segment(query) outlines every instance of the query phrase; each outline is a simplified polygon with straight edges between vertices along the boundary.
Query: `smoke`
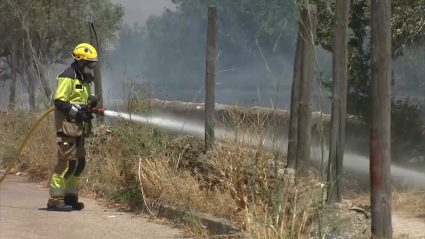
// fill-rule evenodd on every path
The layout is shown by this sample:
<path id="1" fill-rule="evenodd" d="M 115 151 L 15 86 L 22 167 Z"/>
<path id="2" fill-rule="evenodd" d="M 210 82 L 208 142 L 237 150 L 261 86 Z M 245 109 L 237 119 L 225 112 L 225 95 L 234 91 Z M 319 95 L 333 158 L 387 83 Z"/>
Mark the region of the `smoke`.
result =
<path id="1" fill-rule="evenodd" d="M 130 78 L 139 83 L 153 83 L 154 97 L 167 100 L 196 101 L 203 102 L 205 95 L 205 75 L 206 11 L 182 17 L 172 13 L 176 11 L 176 5 L 170 0 L 112 0 L 119 3 L 124 7 L 125 13 L 123 21 L 132 32 L 128 39 L 118 39 L 117 43 L 108 54 L 108 63 L 102 71 L 104 93 L 109 100 L 124 97 L 128 87 L 123 88 L 123 84 L 129 84 Z M 253 41 L 252 36 L 256 34 L 255 29 L 244 29 L 242 25 L 235 22 L 235 14 L 231 9 L 223 7 L 219 12 L 219 36 L 218 47 L 216 101 L 222 104 L 240 104 L 248 106 L 252 105 L 269 107 L 274 103 L 280 108 L 289 108 L 295 49 L 296 24 L 288 23 L 284 28 L 284 32 L 291 32 L 281 36 L 278 32 L 270 38 L 271 42 L 266 44 L 285 50 L 269 53 L 263 43 L 259 49 L 248 40 Z M 317 54 L 318 72 L 324 77 L 332 77 L 332 55 L 317 45 Z M 315 78 L 314 83 L 314 110 L 318 110 L 320 102 L 322 108 L 326 113 L 330 113 L 330 101 L 323 93 L 319 101 L 318 82 Z M 49 73 L 49 80 L 55 89 L 55 77 L 67 66 L 58 64 Z M 396 82 L 406 74 L 400 74 L 400 60 L 395 63 L 395 71 Z M 133 23 L 146 28 L 141 31 L 134 31 Z M 411 84 L 410 88 L 414 89 L 415 85 Z M 266 60 L 261 56 L 264 52 Z M 3 99 L 7 95 L 2 93 Z"/>
<path id="2" fill-rule="evenodd" d="M 124 20 L 130 35 L 124 39 L 122 35 L 115 47 L 116 51 L 111 54 L 112 67 L 103 70 L 104 90 L 110 99 L 124 97 L 123 84 L 129 84 L 130 78 L 139 83 L 153 84 L 153 97 L 166 100 L 195 101 L 203 102 L 205 95 L 205 64 L 207 20 L 205 12 L 195 12 L 182 16 L 174 13 L 176 6 L 169 0 L 114 0 L 124 6 L 126 14 Z M 295 48 L 296 31 L 292 31 L 297 24 L 288 23 L 283 33 L 277 33 L 266 43 L 260 41 L 260 47 L 255 46 L 254 37 L 256 29 L 250 29 L 238 24 L 232 9 L 224 7 L 219 10 L 219 30 L 216 86 L 216 102 L 222 104 L 238 104 L 248 106 L 260 106 L 271 107 L 274 103 L 279 108 L 289 108 Z M 317 62 L 321 72 L 329 78 L 331 70 L 331 55 L 318 46 Z M 131 31 L 134 23 L 146 28 L 143 33 Z M 318 88 L 317 79 L 314 83 L 316 105 L 319 109 Z M 322 94 L 322 100 L 327 101 L 325 110 L 330 109 L 328 100 Z M 273 48 L 282 49 L 272 53 L 269 48 Z"/>
<path id="3" fill-rule="evenodd" d="M 108 65 L 104 65 L 102 73 L 105 106 L 108 107 L 108 101 L 125 97 L 128 93 L 131 79 L 138 83 L 153 84 L 153 97 L 166 100 L 195 101 L 203 102 L 205 95 L 205 64 L 207 20 L 206 9 L 183 15 L 176 12 L 176 5 L 169 0 L 113 0 L 123 5 L 125 11 L 124 22 L 127 26 L 117 33 L 120 37 L 117 43 L 108 54 Z M 260 48 L 254 44 L 255 29 L 251 29 L 235 19 L 235 13 L 225 8 L 219 12 L 219 29 L 217 71 L 216 102 L 220 104 L 238 104 L 271 107 L 275 102 L 278 108 L 289 109 L 295 50 L 296 24 L 288 23 L 282 32 L 277 32 L 269 38 L 270 42 L 260 41 Z M 394 62 L 395 86 L 393 92 L 399 95 L 420 96 L 424 90 L 423 77 L 425 73 L 422 58 L 424 47 L 418 46 L 407 51 Z M 323 77 L 332 77 L 332 55 L 316 45 L 317 73 L 321 73 Z M 320 101 L 318 79 L 314 79 L 314 112 L 321 106 L 325 113 L 330 113 L 330 100 L 322 93 Z M 56 78 L 70 63 L 65 64 L 57 64 L 47 71 L 48 80 L 55 91 Z M 9 88 L 8 84 L 0 84 L 0 110 L 5 111 L 8 102 Z M 408 135 L 400 141 L 410 141 L 412 136 Z M 24 97 L 25 88 L 16 94 Z M 134 29 L 134 23 L 143 28 Z M 25 96 L 20 102 L 29 102 Z M 407 120 L 398 124 L 406 124 Z"/>
<path id="4" fill-rule="evenodd" d="M 162 129 L 172 134 L 177 135 L 181 134 L 194 136 L 204 140 L 205 137 L 205 126 L 202 120 L 197 120 L 193 118 L 187 119 L 170 115 L 164 115 L 149 116 L 137 115 L 130 115 L 126 113 L 106 110 L 105 115 L 111 122 L 115 122 L 118 118 L 143 124 L 148 124 Z M 287 136 L 283 135 L 276 135 L 275 143 L 271 138 L 261 138 L 256 135 L 246 135 L 237 137 L 235 132 L 231 129 L 218 126 L 216 129 L 216 140 L 228 139 L 233 140 L 237 139 L 241 142 L 252 147 L 257 147 L 261 144 L 266 148 L 270 150 L 277 150 L 286 155 Z M 370 183 L 369 172 L 369 158 L 345 151 L 343 164 L 344 170 L 344 177 L 354 177 L 357 185 L 362 191 L 368 191 Z M 425 174 L 420 171 L 402 167 L 392 164 L 391 167 L 391 183 L 398 188 L 405 188 L 410 187 L 424 189 Z M 322 154 L 323 152 L 323 160 L 326 162 L 329 156 L 329 151 L 325 148 L 322 152 L 322 147 L 312 147 L 311 158 L 311 165 L 317 169 L 321 169 Z"/>
<path id="5" fill-rule="evenodd" d="M 107 55 L 107 65 L 103 64 L 102 75 L 105 100 L 122 99 L 128 92 L 130 78 L 138 83 L 153 84 L 154 97 L 160 99 L 204 102 L 205 88 L 206 19 L 206 12 L 201 12 L 183 17 L 173 14 L 177 7 L 169 0 L 112 0 L 119 3 L 124 7 L 125 13 L 123 21 L 132 32 L 128 39 L 119 38 L 117 44 L 111 48 Z M 274 42 L 265 44 L 282 47 L 286 50 L 275 53 L 267 52 L 267 47 L 263 43 L 259 49 L 252 42 L 248 42 L 248 38 L 256 33 L 248 30 L 234 23 L 234 13 L 223 8 L 219 16 L 219 35 L 218 47 L 216 101 L 222 104 L 240 104 L 248 106 L 252 105 L 270 107 L 275 101 L 280 109 L 289 107 L 295 47 L 295 33 L 283 36 L 277 35 L 270 39 Z M 47 70 L 47 78 L 54 91 L 56 86 L 56 76 L 68 66 L 70 62 L 64 64 L 56 64 Z M 330 72 L 331 55 L 319 47 L 317 61 L 324 72 Z M 143 33 L 134 31 L 134 23 L 141 27 L 146 27 Z M 315 81 L 315 92 L 317 100 L 317 81 Z M 6 97 L 7 86 L 1 95 Z M 263 52 L 266 59 L 262 57 Z M 6 102 L 7 98 L 1 101 Z"/>
<path id="6" fill-rule="evenodd" d="M 169 0 L 113 0 L 113 2 L 119 3 L 124 7 L 125 11 L 125 15 L 123 21 L 128 24 L 132 25 L 133 23 L 137 23 L 144 26 L 148 18 L 152 15 L 159 15 L 163 13 L 166 8 L 171 10 L 175 10 L 175 5 Z"/>

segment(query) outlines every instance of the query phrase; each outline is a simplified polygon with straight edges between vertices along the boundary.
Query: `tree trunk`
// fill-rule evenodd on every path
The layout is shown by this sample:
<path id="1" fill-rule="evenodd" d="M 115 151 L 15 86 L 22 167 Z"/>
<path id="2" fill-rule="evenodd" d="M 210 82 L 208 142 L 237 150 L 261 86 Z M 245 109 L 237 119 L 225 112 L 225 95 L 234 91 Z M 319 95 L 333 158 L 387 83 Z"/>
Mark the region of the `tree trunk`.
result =
<path id="1" fill-rule="evenodd" d="M 10 92 L 9 105 L 8 107 L 10 111 L 13 111 L 16 107 L 16 99 L 17 79 L 17 71 L 18 63 L 17 59 L 18 43 L 17 41 L 12 41 L 11 63 L 11 75 Z"/>
<path id="2" fill-rule="evenodd" d="M 372 117 L 370 138 L 370 170 L 371 192 L 372 226 L 372 234 L 374 238 L 392 238 L 392 221 L 391 214 L 392 206 L 390 170 L 391 160 L 391 140 L 390 136 L 391 112 L 391 79 L 392 73 L 391 40 L 391 0 L 372 0 L 371 5 L 371 18 L 372 22 L 371 33 L 372 55 L 371 54 L 372 72 Z"/>
<path id="3" fill-rule="evenodd" d="M 28 56 L 30 60 L 31 64 L 27 64 L 30 70 L 32 65 L 33 69 L 29 71 L 32 72 L 32 76 L 33 80 L 38 81 L 39 81 L 42 87 L 47 100 L 50 102 L 52 99 L 52 91 L 46 79 L 44 79 L 43 74 L 43 67 L 42 67 L 38 58 L 34 51 L 34 50 L 30 36 L 28 31 L 27 34 L 27 40 L 25 46 Z"/>
<path id="4" fill-rule="evenodd" d="M 43 77 L 43 73 L 44 69 L 42 65 L 37 62 L 39 62 L 35 55 L 33 53 L 33 59 L 32 61 L 35 72 L 39 80 L 45 96 L 48 102 L 48 104 L 51 103 L 52 99 L 52 91 L 49 85 L 47 80 Z"/>
<path id="5" fill-rule="evenodd" d="M 348 19 L 349 15 L 350 1 L 344 0 L 336 0 L 335 7 L 333 46 L 333 88 L 332 103 L 331 126 L 330 144 L 327 177 L 328 184 L 327 191 L 328 204 L 340 202 L 342 201 L 342 182 L 343 160 L 345 141 L 346 106 L 347 90 L 347 65 L 348 57 L 347 53 L 348 29 Z"/>
<path id="6" fill-rule="evenodd" d="M 298 175 L 303 175 L 308 167 L 311 151 L 311 140 L 312 102 L 312 86 L 314 74 L 315 62 L 315 44 L 316 38 L 317 16 L 317 6 L 314 4 L 308 4 L 303 7 L 302 16 L 303 28 L 303 32 L 302 36 L 305 41 L 303 48 L 302 73 L 301 72 L 300 87 L 299 116 L 298 122 L 297 163 L 296 171 Z"/>
<path id="7" fill-rule="evenodd" d="M 30 69 L 28 69 L 26 70 L 28 82 L 28 88 L 29 102 L 31 112 L 36 110 L 36 80 L 35 73 Z"/>
<path id="8" fill-rule="evenodd" d="M 33 61 L 34 67 L 38 67 L 36 69 L 36 71 L 40 80 L 41 85 L 43 89 L 44 94 L 46 98 L 48 101 L 48 105 L 52 103 L 52 90 L 49 85 L 48 81 L 43 77 L 43 73 L 45 68 L 39 65 L 35 65 L 35 61 L 34 63 Z"/>
<path id="9" fill-rule="evenodd" d="M 37 79 L 36 74 L 32 66 L 32 64 L 30 52 L 26 51 L 24 52 L 25 60 L 25 74 L 27 77 L 27 90 L 29 98 L 29 102 L 30 110 L 33 111 L 36 109 L 36 93 Z M 24 44 L 27 45 L 27 43 Z"/>
<path id="10" fill-rule="evenodd" d="M 288 135 L 287 163 L 288 168 L 294 170 L 296 169 L 297 153 L 297 144 L 298 122 L 298 114 L 300 91 L 300 82 L 302 63 L 302 51 L 304 43 L 302 36 L 302 18 L 299 21 L 299 27 L 297 39 L 296 49 L 294 63 L 293 80 L 292 85 L 291 96 L 290 115 Z"/>

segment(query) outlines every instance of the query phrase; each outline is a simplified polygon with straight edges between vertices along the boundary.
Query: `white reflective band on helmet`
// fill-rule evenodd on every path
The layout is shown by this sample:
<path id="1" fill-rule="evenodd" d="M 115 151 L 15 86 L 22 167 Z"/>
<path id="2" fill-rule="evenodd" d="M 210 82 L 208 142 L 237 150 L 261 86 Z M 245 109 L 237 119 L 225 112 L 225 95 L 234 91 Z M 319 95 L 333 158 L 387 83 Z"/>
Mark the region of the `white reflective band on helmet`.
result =
<path id="1" fill-rule="evenodd" d="M 75 117 L 78 111 L 78 109 L 74 106 L 72 106 L 69 112 L 69 116 L 70 115 L 73 117 Z"/>

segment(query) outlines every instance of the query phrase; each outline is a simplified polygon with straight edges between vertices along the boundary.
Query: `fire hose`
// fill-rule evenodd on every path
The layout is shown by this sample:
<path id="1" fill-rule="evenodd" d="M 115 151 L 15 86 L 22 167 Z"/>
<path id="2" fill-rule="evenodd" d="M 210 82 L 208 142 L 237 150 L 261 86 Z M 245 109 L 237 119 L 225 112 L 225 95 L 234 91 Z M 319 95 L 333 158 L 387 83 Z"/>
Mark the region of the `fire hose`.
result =
<path id="1" fill-rule="evenodd" d="M 149 124 L 167 128 L 166 125 L 170 128 L 175 128 L 184 127 L 192 133 L 188 133 L 194 135 L 198 131 L 189 125 L 185 126 L 179 122 L 168 119 L 163 119 L 160 117 L 152 117 L 136 116 L 132 116 L 131 114 L 120 112 L 115 111 L 107 110 L 103 108 L 90 108 L 90 102 L 88 102 L 88 109 L 89 113 L 103 116 L 116 118 L 120 118 L 127 121 L 133 121 L 144 124 Z M 44 112 L 43 114 L 37 121 L 26 136 L 23 142 L 20 146 L 14 157 L 8 166 L 5 172 L 0 179 L 0 186 L 4 180 L 10 172 L 14 166 L 22 152 L 28 140 L 33 133 L 38 127 L 41 122 L 47 115 L 55 110 L 55 107 L 53 107 Z"/>
<path id="2" fill-rule="evenodd" d="M 55 107 L 52 107 L 45 112 L 43 114 L 37 121 L 30 130 L 28 134 L 26 136 L 23 142 L 20 146 L 14 157 L 7 168 L 5 172 L 0 179 L 0 186 L 10 172 L 19 158 L 28 140 L 33 133 L 38 127 L 42 121 L 47 115 L 55 110 Z M 105 111 L 108 112 L 108 111 L 102 108 L 93 108 L 89 110 L 91 111 L 89 112 L 99 115 L 105 115 Z M 115 115 L 118 113 L 114 112 L 111 112 L 107 115 Z"/>

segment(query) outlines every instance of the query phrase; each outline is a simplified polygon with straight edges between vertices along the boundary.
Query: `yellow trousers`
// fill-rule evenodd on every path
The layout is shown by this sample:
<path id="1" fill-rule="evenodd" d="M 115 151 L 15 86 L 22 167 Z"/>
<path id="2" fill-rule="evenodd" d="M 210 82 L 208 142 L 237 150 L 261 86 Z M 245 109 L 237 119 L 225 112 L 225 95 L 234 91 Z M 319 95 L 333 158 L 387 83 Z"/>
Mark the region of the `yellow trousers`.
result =
<path id="1" fill-rule="evenodd" d="M 51 197 L 56 198 L 62 198 L 68 194 L 78 195 L 79 177 L 84 170 L 86 162 L 85 157 L 86 153 L 84 147 L 84 137 L 58 137 L 58 161 L 55 167 L 51 180 L 50 188 L 49 192 Z"/>

